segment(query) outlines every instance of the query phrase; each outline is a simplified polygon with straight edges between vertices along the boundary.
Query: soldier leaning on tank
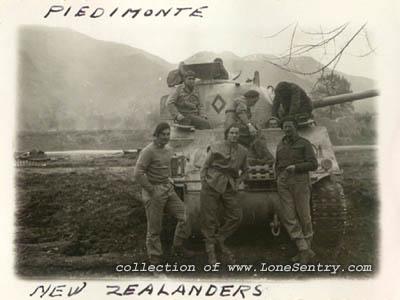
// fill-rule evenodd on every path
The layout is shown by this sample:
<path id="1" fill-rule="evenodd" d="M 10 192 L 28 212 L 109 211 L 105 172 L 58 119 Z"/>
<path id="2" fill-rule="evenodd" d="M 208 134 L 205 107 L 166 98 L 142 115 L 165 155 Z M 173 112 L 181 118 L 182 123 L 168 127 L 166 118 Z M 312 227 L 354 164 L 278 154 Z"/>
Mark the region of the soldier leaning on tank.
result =
<path id="1" fill-rule="evenodd" d="M 238 201 L 237 191 L 240 184 L 247 174 L 248 167 L 247 162 L 247 149 L 238 143 L 239 128 L 232 125 L 225 130 L 225 141 L 211 145 L 209 152 L 200 172 L 200 176 L 202 185 L 200 196 L 201 208 L 201 230 L 205 238 L 205 248 L 208 255 L 208 260 L 209 264 L 215 264 L 217 260 L 215 250 L 215 246 L 219 247 L 223 255 L 230 263 L 234 263 L 234 255 L 225 244 L 225 240 L 235 232 L 239 226 L 242 218 L 242 211 Z M 218 211 L 221 204 L 223 208 L 223 216 L 224 222 L 221 227 L 218 217 Z"/>
<path id="2" fill-rule="evenodd" d="M 233 100 L 228 106 L 225 112 L 226 115 L 225 120 L 225 128 L 227 128 L 231 125 L 234 125 L 239 128 L 239 137 L 238 142 L 249 150 L 249 165 L 262 165 L 273 162 L 274 158 L 267 148 L 266 142 L 262 135 L 257 130 L 256 126 L 250 122 L 252 116 L 251 109 L 259 100 L 259 92 L 255 90 L 249 90 L 243 95 Z"/>
<path id="3" fill-rule="evenodd" d="M 289 116 L 295 117 L 298 120 L 305 119 L 309 119 L 312 115 L 312 102 L 305 91 L 300 87 L 294 83 L 286 82 L 279 82 L 274 91 L 275 94 L 273 102 L 272 111 L 272 116 L 282 119 Z M 279 109 L 281 105 L 283 109 L 281 116 L 279 114 Z"/>
<path id="4" fill-rule="evenodd" d="M 285 135 L 277 146 L 276 155 L 276 168 L 278 191 L 280 198 L 280 214 L 281 220 L 292 240 L 294 240 L 299 251 L 297 255 L 291 259 L 295 262 L 298 261 L 303 264 L 307 264 L 315 255 L 311 248 L 311 245 L 313 233 L 310 207 L 311 187 L 309 177 L 309 172 L 317 169 L 318 165 L 316 157 L 311 144 L 308 140 L 299 136 L 297 132 L 297 121 L 293 118 L 287 118 L 283 120 L 282 127 Z"/>
<path id="5" fill-rule="evenodd" d="M 230 103 L 228 105 L 225 111 L 225 129 L 232 125 L 234 125 L 239 128 L 239 137 L 238 142 L 247 148 L 248 148 L 250 144 L 257 132 L 256 127 L 250 122 L 252 115 L 251 108 L 258 102 L 259 98 L 259 92 L 255 90 L 249 90 L 242 96 L 236 98 Z"/>
<path id="6" fill-rule="evenodd" d="M 194 72 L 189 70 L 185 73 L 184 77 L 184 81 L 183 85 L 179 85 L 170 95 L 167 101 L 167 107 L 170 113 L 174 119 L 178 124 L 183 125 L 193 126 L 197 129 L 210 129 L 210 125 L 207 119 L 202 101 L 201 101 L 198 89 L 195 85 L 195 81 L 196 77 Z"/>
<path id="7" fill-rule="evenodd" d="M 151 264 L 159 264 L 163 253 L 160 239 L 160 235 L 162 228 L 162 221 L 165 207 L 177 220 L 172 250 L 172 254 L 177 256 L 190 257 L 195 254 L 183 247 L 184 241 L 190 236 L 190 229 L 186 221 L 185 206 L 174 190 L 170 177 L 170 161 L 174 151 L 167 145 L 170 138 L 170 126 L 166 123 L 159 123 L 154 132 L 154 141 L 145 147 L 140 153 L 134 172 L 134 179 L 142 186 L 142 197 L 146 211 L 147 223 L 146 246 L 149 259 Z"/>

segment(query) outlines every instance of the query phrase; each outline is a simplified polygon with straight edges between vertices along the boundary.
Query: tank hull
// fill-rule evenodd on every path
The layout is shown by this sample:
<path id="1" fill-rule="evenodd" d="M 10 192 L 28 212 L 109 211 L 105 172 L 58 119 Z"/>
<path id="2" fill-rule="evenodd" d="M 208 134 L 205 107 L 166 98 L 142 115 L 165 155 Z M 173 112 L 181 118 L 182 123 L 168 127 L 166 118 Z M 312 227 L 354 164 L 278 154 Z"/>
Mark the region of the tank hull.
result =
<path id="1" fill-rule="evenodd" d="M 178 128 L 173 128 L 170 144 L 175 150 L 185 157 L 186 162 L 184 176 L 175 179 L 180 196 L 183 198 L 187 208 L 188 216 L 194 233 L 199 233 L 201 224 L 200 213 L 200 192 L 201 188 L 200 177 L 200 170 L 206 157 L 208 146 L 223 140 L 223 128 L 219 128 L 208 130 L 194 131 L 183 131 Z M 274 220 L 274 216 L 278 214 L 279 197 L 276 187 L 276 180 L 274 176 L 263 182 L 255 188 L 250 185 L 242 184 L 239 189 L 238 196 L 243 213 L 242 226 L 255 225 L 263 226 L 268 225 Z M 319 165 L 317 170 L 310 173 L 310 181 L 313 185 L 325 178 L 334 179 L 341 174 L 326 128 L 318 126 L 314 127 L 299 128 L 299 135 L 306 138 L 312 143 Z M 275 156 L 276 149 L 284 134 L 281 129 L 262 129 L 261 133 L 267 141 L 267 146 L 270 152 Z M 330 160 L 331 166 L 329 170 L 322 168 L 322 160 Z"/>

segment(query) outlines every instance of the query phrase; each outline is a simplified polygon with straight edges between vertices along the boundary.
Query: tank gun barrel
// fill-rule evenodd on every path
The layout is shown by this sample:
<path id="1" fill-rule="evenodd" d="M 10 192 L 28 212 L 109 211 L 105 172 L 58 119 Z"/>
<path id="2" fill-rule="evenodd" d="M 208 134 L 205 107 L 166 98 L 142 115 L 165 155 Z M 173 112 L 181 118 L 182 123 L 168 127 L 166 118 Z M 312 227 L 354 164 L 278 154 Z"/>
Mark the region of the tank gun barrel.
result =
<path id="1" fill-rule="evenodd" d="M 366 91 L 354 93 L 343 94 L 334 96 L 326 97 L 320 100 L 313 101 L 313 106 L 314 108 L 318 108 L 348 102 L 359 100 L 367 98 L 374 97 L 379 95 L 379 91 L 375 89 L 371 89 Z"/>

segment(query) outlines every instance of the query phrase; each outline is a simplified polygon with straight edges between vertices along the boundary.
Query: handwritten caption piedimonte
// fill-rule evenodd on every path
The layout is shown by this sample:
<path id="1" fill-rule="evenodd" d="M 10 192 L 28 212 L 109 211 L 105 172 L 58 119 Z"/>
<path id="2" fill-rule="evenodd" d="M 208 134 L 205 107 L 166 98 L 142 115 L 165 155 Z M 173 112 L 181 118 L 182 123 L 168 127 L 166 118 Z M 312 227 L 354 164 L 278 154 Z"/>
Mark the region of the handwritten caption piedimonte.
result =
<path id="1" fill-rule="evenodd" d="M 205 12 L 208 8 L 208 6 L 188 7 L 190 6 L 182 7 L 149 8 L 137 7 L 134 8 L 130 7 L 114 7 L 112 8 L 94 7 L 87 5 L 81 6 L 77 6 L 51 5 L 44 14 L 44 18 L 65 17 L 76 18 L 80 18 L 84 17 L 92 19 L 105 18 L 118 18 L 133 19 L 141 17 L 146 18 L 162 18 L 185 17 L 203 18 Z"/>

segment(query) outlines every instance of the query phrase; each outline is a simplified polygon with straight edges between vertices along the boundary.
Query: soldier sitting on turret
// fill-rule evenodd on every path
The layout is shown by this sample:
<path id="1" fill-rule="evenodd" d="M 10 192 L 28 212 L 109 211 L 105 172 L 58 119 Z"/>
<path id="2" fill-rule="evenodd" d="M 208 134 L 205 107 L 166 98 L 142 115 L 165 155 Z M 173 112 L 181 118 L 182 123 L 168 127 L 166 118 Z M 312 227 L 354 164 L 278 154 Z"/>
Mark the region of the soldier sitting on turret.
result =
<path id="1" fill-rule="evenodd" d="M 220 58 L 215 58 L 213 62 L 219 65 L 219 69 L 214 71 L 213 74 L 213 79 L 220 79 L 225 80 L 229 79 L 229 75 L 223 64 L 223 60 Z"/>
<path id="2" fill-rule="evenodd" d="M 306 120 L 312 117 L 311 113 L 312 111 L 312 102 L 304 90 L 296 84 L 288 82 L 279 82 L 274 90 L 275 94 L 273 102 L 272 111 L 272 116 L 282 119 L 286 117 L 294 117 L 298 121 Z M 283 111 L 279 116 L 279 109 L 282 104 Z"/>
<path id="3" fill-rule="evenodd" d="M 189 70 L 184 75 L 184 81 L 183 85 L 179 85 L 169 96 L 167 102 L 167 107 L 175 122 L 182 125 L 193 126 L 197 129 L 210 129 L 210 125 L 205 114 L 204 107 L 200 97 L 198 89 L 195 85 L 196 76 L 194 72 Z"/>
<path id="4" fill-rule="evenodd" d="M 256 126 L 250 122 L 252 116 L 251 109 L 259 100 L 259 92 L 255 90 L 249 90 L 243 95 L 233 100 L 228 106 L 226 110 L 225 129 L 234 124 L 239 130 L 239 135 L 238 142 L 249 150 L 249 157 L 248 159 L 249 165 L 262 165 L 273 162 L 274 158 L 267 148 L 266 141 L 262 135 L 257 130 Z"/>

